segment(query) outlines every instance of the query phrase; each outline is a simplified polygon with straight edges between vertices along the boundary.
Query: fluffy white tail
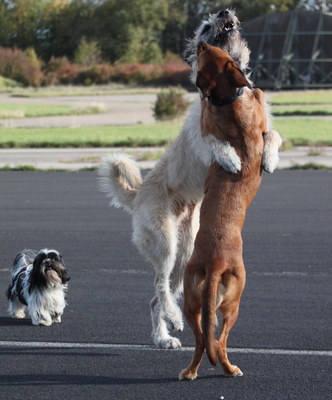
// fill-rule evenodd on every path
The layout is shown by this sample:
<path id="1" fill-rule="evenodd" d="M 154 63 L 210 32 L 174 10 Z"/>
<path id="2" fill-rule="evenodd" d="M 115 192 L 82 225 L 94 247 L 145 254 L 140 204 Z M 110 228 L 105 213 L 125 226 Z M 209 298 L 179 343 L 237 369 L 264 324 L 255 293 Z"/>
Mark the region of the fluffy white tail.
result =
<path id="1" fill-rule="evenodd" d="M 102 164 L 98 169 L 99 179 L 99 186 L 101 190 L 107 194 L 107 196 L 112 198 L 111 205 L 118 207 L 123 207 L 126 211 L 131 212 L 132 210 L 134 198 L 142 183 L 142 179 L 140 171 L 135 161 L 128 155 L 121 153 L 117 154 L 111 154 L 105 157 Z"/>

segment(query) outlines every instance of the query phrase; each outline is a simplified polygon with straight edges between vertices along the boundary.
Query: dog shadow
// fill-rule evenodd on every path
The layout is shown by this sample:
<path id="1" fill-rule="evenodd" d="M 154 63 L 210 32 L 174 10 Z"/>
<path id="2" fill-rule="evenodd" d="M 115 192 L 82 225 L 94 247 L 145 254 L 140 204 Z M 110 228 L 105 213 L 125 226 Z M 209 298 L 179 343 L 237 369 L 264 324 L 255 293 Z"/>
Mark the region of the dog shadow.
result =
<path id="1" fill-rule="evenodd" d="M 55 386 L 60 385 L 72 386 L 73 385 L 93 385 L 100 386 L 98 385 L 116 386 L 139 385 L 154 384 L 173 383 L 177 379 L 169 378 L 157 378 L 153 379 L 145 378 L 125 378 L 106 376 L 98 376 L 76 375 L 71 374 L 67 375 L 57 374 L 53 375 L 47 374 L 48 375 L 38 374 L 39 375 L 30 374 L 19 375 L 10 376 L 0 375 L 0 386 L 23 386 L 47 385 Z"/>
<path id="2" fill-rule="evenodd" d="M 0 326 L 4 327 L 17 326 L 27 326 L 32 324 L 31 321 L 31 319 L 27 318 L 20 319 L 18 318 L 4 317 L 0 317 Z"/>

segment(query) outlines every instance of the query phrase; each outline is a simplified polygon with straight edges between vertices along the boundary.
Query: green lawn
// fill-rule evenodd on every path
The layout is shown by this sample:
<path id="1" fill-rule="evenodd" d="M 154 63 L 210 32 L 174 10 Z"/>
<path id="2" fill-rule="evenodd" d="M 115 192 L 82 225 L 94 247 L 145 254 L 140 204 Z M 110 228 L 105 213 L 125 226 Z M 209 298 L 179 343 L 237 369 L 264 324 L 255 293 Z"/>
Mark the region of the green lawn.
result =
<path id="1" fill-rule="evenodd" d="M 0 119 L 14 118 L 35 117 L 54 116 L 77 115 L 100 113 L 104 112 L 105 110 L 102 104 L 93 104 L 81 107 L 72 107 L 64 105 L 29 104 L 0 103 Z M 292 105 L 288 106 L 273 106 L 273 114 L 276 116 L 299 115 L 332 115 L 332 105 Z"/>
<path id="2" fill-rule="evenodd" d="M 71 85 L 64 85 L 33 88 L 32 87 L 26 88 L 15 88 L 10 91 L 13 97 L 19 97 L 36 98 L 49 97 L 85 96 L 114 95 L 152 94 L 160 93 L 164 88 L 156 87 L 143 87 L 136 86 L 132 87 L 128 85 L 113 83 L 103 85 L 93 85 L 89 86 Z M 0 84 L 0 92 L 8 92 L 9 88 L 2 89 Z M 185 93 L 186 89 L 183 89 L 183 93 Z"/>
<path id="3" fill-rule="evenodd" d="M 18 147 L 114 147 L 161 146 L 170 143 L 179 134 L 181 127 L 181 122 L 177 123 L 163 123 L 152 125 L 118 126 L 98 127 L 62 128 L 27 129 L 25 128 L 4 128 L 0 129 L 0 147 L 5 148 Z M 330 119 L 296 119 L 290 118 L 288 119 L 279 119 L 275 120 L 274 125 L 283 138 L 295 145 L 306 145 L 314 143 L 328 145 L 332 145 L 332 124 Z"/>
<path id="4" fill-rule="evenodd" d="M 53 116 L 74 115 L 78 115 L 100 113 L 106 111 L 102 105 L 93 105 L 93 104 L 81 107 L 74 107 L 62 105 L 29 104 L 7 103 L 0 103 L 0 119 L 13 118 L 36 117 Z"/>
<path id="5" fill-rule="evenodd" d="M 317 116 L 332 115 L 332 105 L 292 105 L 288 106 L 273 106 L 272 111 L 274 116 L 297 116 L 295 115 L 302 116 Z"/>
<path id="6" fill-rule="evenodd" d="M 4 128 L 0 129 L 0 147 L 4 148 L 15 147 L 90 147 L 126 146 L 128 147 L 149 146 L 161 146 L 173 141 L 180 129 L 180 125 L 170 124 L 143 125 L 127 126 L 93 127 L 67 128 L 46 128 L 42 129 L 12 128 Z"/>
<path id="7" fill-rule="evenodd" d="M 270 93 L 269 97 L 272 103 L 277 105 L 300 104 L 332 104 L 332 90 L 319 90 L 311 91 L 307 91 L 301 91 L 282 93 L 284 92 L 276 93 Z"/>
<path id="8" fill-rule="evenodd" d="M 274 125 L 283 138 L 295 145 L 304 145 L 313 144 L 313 143 L 331 146 L 332 144 L 332 121 L 329 119 L 321 119 L 315 118 L 311 119 L 307 118 L 299 119 L 287 118 L 289 119 L 277 119 L 274 121 Z"/>

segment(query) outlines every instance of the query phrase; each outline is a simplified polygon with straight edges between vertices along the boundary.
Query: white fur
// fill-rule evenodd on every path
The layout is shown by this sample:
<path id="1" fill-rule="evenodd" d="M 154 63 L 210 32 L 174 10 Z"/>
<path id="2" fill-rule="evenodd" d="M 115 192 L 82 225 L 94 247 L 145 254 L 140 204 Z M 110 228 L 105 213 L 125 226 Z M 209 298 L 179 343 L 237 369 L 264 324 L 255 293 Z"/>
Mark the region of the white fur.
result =
<path id="1" fill-rule="evenodd" d="M 67 285 L 59 285 L 52 287 L 42 291 L 36 290 L 31 293 L 28 299 L 28 311 L 30 316 L 32 320 L 32 325 L 39 325 L 50 326 L 54 322 L 60 323 L 61 319 L 66 303 L 64 294 L 67 288 Z"/>
<path id="2" fill-rule="evenodd" d="M 68 287 L 67 283 L 62 283 L 61 279 L 55 271 L 49 274 L 49 278 L 47 287 L 35 287 L 30 293 L 30 276 L 33 266 L 32 259 L 22 252 L 17 264 L 13 266 L 12 275 L 12 280 L 17 283 L 10 290 L 11 296 L 8 300 L 8 313 L 14 318 L 25 318 L 26 309 L 31 317 L 32 325 L 39 325 L 50 326 L 53 322 L 60 323 L 63 312 L 66 305 L 65 295 Z M 18 294 L 20 290 L 27 305 L 27 306 L 20 302 Z M 38 254 L 42 252 L 46 253 L 51 252 L 55 252 L 59 254 L 56 250 L 43 249 L 38 252 Z M 20 287 L 15 278 L 22 273 L 22 281 Z"/>
<path id="3" fill-rule="evenodd" d="M 282 140 L 278 132 L 273 129 L 267 132 L 264 137 L 264 149 L 262 163 L 264 166 L 264 170 L 271 173 L 276 169 L 279 161 L 279 156 L 278 151 L 274 151 L 274 149 L 279 149 L 282 143 Z"/>
<path id="4" fill-rule="evenodd" d="M 99 169 L 101 190 L 113 199 L 111 204 L 123 207 L 132 214 L 133 232 L 133 241 L 146 260 L 155 267 L 155 296 L 151 301 L 152 335 L 153 341 L 158 348 L 177 348 L 182 345 L 178 339 L 170 335 L 168 329 L 172 328 L 179 331 L 183 329 L 182 314 L 177 301 L 183 290 L 183 275 L 185 267 L 191 255 L 199 223 L 198 219 L 200 203 L 202 199 L 205 174 L 214 159 L 227 171 L 235 173 L 241 169 L 241 162 L 234 148 L 228 143 L 221 142 L 209 135 L 203 140 L 200 129 L 201 103 L 199 99 L 192 104 L 184 125 L 179 135 L 155 167 L 142 182 L 138 169 L 130 157 L 123 154 L 107 156 Z M 277 131 L 271 131 L 267 138 L 269 144 L 264 151 L 263 169 L 267 161 L 267 169 L 270 173 L 275 168 L 278 155 L 278 140 L 273 140 L 274 136 L 280 137 Z M 249 52 L 243 40 L 234 51 L 241 59 L 242 63 L 247 63 L 249 56 Z M 191 60 L 194 64 L 193 78 L 196 72 L 196 60 L 194 56 Z M 194 44 L 199 42 L 199 33 L 203 29 L 198 29 Z M 209 21 L 213 23 L 213 15 Z"/>
<path id="5" fill-rule="evenodd" d="M 216 138 L 211 133 L 203 138 L 211 150 L 213 159 L 223 167 L 227 172 L 236 173 L 241 170 L 241 160 L 237 154 L 235 149 L 231 146 L 229 142 L 222 142 Z"/>
<path id="6" fill-rule="evenodd" d="M 215 158 L 226 169 L 235 173 L 240 169 L 241 163 L 234 149 L 227 143 L 218 142 L 210 137 L 202 138 L 200 128 L 200 117 L 201 105 L 198 99 L 191 107 L 188 117 L 181 132 L 172 145 L 138 188 L 137 168 L 127 154 L 109 155 L 99 169 L 101 189 L 107 192 L 112 199 L 112 204 L 120 205 L 132 213 L 133 231 L 133 241 L 146 260 L 154 266 L 156 272 L 155 283 L 156 296 L 151 300 L 152 335 L 155 346 L 165 348 L 177 348 L 181 346 L 180 341 L 169 334 L 168 329 L 183 330 L 183 319 L 177 300 L 182 293 L 183 275 L 184 269 L 191 255 L 194 241 L 198 228 L 199 206 L 203 196 L 203 187 L 206 171 Z M 135 176 L 135 179 L 126 180 L 125 176 Z M 123 187 L 119 184 L 126 181 Z"/>

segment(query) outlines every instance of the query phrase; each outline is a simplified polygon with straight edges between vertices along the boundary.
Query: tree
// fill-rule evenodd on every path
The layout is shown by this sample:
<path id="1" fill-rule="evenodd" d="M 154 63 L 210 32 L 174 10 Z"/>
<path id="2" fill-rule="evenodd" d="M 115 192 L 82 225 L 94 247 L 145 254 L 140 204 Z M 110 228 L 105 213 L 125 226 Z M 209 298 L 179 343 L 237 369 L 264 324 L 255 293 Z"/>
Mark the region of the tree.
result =
<path id="1" fill-rule="evenodd" d="M 49 8 L 47 15 L 45 17 L 45 23 L 49 29 L 45 29 L 46 35 L 44 40 L 43 49 L 44 59 L 48 59 L 52 56 L 58 57 L 65 56 L 72 59 L 83 37 L 88 41 L 93 41 L 95 30 L 95 24 L 94 17 L 96 6 L 96 1 L 92 0 L 52 0 L 52 4 Z"/>
<path id="2" fill-rule="evenodd" d="M 73 62 L 78 65 L 89 67 L 101 63 L 102 61 L 101 53 L 97 41 L 93 40 L 88 42 L 85 38 L 82 38 L 76 51 L 75 52 Z"/>
<path id="3" fill-rule="evenodd" d="M 140 47 L 146 48 L 148 43 L 154 46 L 159 46 L 160 38 L 160 34 L 166 23 L 168 15 L 168 0 L 160 0 L 153 2 L 150 0 L 135 0 L 134 5 L 132 0 L 106 0 L 100 4 L 95 13 L 96 37 L 99 43 L 103 53 L 103 57 L 113 62 L 128 54 L 129 49 L 133 47 Z"/>
<path id="4" fill-rule="evenodd" d="M 298 6 L 305 7 L 331 5 L 332 0 L 301 0 L 160 0 L 156 1 L 144 0 L 0 0 L 0 46 L 23 49 L 34 48 L 38 57 L 47 62 L 52 57 L 66 57 L 73 60 L 83 39 L 88 43 L 94 43 L 100 50 L 102 59 L 112 62 L 120 61 L 133 62 L 159 62 L 164 54 L 169 50 L 177 54 L 182 54 L 188 37 L 192 37 L 203 19 L 207 19 L 209 15 L 227 7 L 234 7 L 242 23 L 269 12 L 294 9 Z"/>
<path id="5" fill-rule="evenodd" d="M 34 47 L 36 36 L 40 26 L 42 11 L 45 5 L 48 0 L 1 0 L 1 9 L 0 14 L 5 19 L 4 24 L 7 27 L 5 31 L 3 26 L 1 27 L 2 35 L 0 43 L 12 47 L 17 47 L 23 49 L 30 47 Z"/>
<path id="6" fill-rule="evenodd" d="M 332 11 L 332 0 L 300 0 L 299 5 L 299 9 L 302 9 L 310 11 L 320 11 L 325 12 Z"/>

